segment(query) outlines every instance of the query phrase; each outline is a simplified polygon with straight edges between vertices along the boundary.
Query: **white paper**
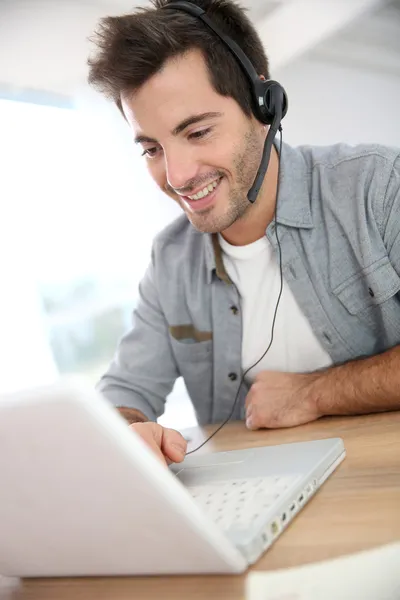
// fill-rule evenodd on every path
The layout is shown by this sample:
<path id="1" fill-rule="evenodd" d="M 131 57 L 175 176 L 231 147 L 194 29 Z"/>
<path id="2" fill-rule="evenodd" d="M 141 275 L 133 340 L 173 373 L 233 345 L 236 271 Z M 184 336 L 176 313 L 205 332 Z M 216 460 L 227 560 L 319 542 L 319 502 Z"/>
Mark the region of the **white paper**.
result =
<path id="1" fill-rule="evenodd" d="M 20 579 L 12 577 L 4 577 L 0 574 L 0 600 L 9 600 L 13 597 L 13 592 L 18 588 L 20 584 Z"/>
<path id="2" fill-rule="evenodd" d="M 268 572 L 250 572 L 246 581 L 246 600 L 400 600 L 400 542 L 371 550 L 328 561 L 306 565 L 300 567 Z"/>

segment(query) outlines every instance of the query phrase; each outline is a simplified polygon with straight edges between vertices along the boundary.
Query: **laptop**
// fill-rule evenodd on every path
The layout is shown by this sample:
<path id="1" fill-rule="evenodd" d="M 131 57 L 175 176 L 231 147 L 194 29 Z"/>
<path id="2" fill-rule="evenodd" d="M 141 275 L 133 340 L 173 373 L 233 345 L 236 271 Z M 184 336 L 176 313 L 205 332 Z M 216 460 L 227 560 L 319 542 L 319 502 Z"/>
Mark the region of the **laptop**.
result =
<path id="1" fill-rule="evenodd" d="M 49 386 L 0 397 L 0 575 L 33 577 L 240 573 L 257 560 L 283 532 L 345 457 L 342 439 L 326 439 L 308 442 L 188 456 L 183 463 L 166 468 L 112 406 L 85 381 L 77 379 L 61 380 Z"/>

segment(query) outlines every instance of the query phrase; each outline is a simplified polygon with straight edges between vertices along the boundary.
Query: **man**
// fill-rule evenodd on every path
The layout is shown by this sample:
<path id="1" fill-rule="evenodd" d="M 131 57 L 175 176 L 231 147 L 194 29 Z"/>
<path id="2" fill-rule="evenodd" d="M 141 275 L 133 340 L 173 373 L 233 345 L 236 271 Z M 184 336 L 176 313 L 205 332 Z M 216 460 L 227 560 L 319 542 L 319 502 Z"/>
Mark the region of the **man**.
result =
<path id="1" fill-rule="evenodd" d="M 234 57 L 212 31 L 192 15 L 165 7 L 169 0 L 154 0 L 154 6 L 129 15 L 104 19 L 96 37 L 98 53 L 90 59 L 90 82 L 116 103 L 131 128 L 154 180 L 169 197 L 179 203 L 185 214 L 155 238 L 151 263 L 140 285 L 140 301 L 135 312 L 133 329 L 121 340 L 116 357 L 99 384 L 99 388 L 164 461 L 181 461 L 185 455 L 186 445 L 179 433 L 159 427 L 155 422 L 177 377 L 183 376 L 201 424 L 223 422 L 233 412 L 233 419 L 245 419 L 249 429 L 296 426 L 326 415 L 357 414 L 399 409 L 400 405 L 400 163 L 399 151 L 381 146 L 298 148 L 274 145 L 264 182 L 253 205 L 246 196 L 256 177 L 268 128 L 255 117 L 248 83 Z M 240 7 L 229 0 L 195 0 L 217 26 L 243 49 L 261 78 L 269 79 L 268 62 L 256 31 Z M 144 198 L 136 198 L 139 214 Z"/>

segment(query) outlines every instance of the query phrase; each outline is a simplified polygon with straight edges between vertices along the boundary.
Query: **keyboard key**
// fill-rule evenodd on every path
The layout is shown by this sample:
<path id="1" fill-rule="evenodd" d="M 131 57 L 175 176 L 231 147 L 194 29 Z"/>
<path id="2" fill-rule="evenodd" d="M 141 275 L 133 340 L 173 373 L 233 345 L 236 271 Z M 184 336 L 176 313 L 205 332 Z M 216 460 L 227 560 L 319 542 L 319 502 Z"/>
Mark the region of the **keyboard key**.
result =
<path id="1" fill-rule="evenodd" d="M 214 520 L 223 530 L 227 531 L 233 527 L 243 529 L 249 528 L 256 518 L 272 507 L 274 503 L 278 501 L 280 496 L 284 493 L 298 480 L 298 476 L 284 475 L 286 476 L 277 476 L 230 480 L 210 483 L 205 485 L 195 486 L 188 488 L 194 499 L 210 518 Z"/>

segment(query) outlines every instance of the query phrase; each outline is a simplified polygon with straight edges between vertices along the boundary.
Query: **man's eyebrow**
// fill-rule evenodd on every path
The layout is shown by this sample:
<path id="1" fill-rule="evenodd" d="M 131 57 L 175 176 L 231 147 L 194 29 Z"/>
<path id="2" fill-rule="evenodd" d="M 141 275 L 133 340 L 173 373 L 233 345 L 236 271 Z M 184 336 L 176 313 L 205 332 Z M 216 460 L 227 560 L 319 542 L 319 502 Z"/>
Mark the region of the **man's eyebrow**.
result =
<path id="1" fill-rule="evenodd" d="M 144 142 L 157 144 L 156 143 L 158 142 L 156 140 L 147 136 L 140 134 L 136 136 L 134 140 L 135 144 L 144 143 Z"/>
<path id="2" fill-rule="evenodd" d="M 187 118 L 179 124 L 173 129 L 172 134 L 175 136 L 179 135 L 181 132 L 189 126 L 210 118 L 214 118 L 223 116 L 221 112 L 208 112 L 194 115 Z"/>
<path id="3" fill-rule="evenodd" d="M 207 112 L 202 114 L 193 115 L 187 118 L 177 125 L 172 131 L 172 136 L 177 136 L 189 126 L 200 122 L 207 119 L 221 117 L 223 113 L 219 112 Z M 149 137 L 145 135 L 140 134 L 135 137 L 135 143 L 152 143 L 157 144 L 158 142 L 153 138 Z"/>

